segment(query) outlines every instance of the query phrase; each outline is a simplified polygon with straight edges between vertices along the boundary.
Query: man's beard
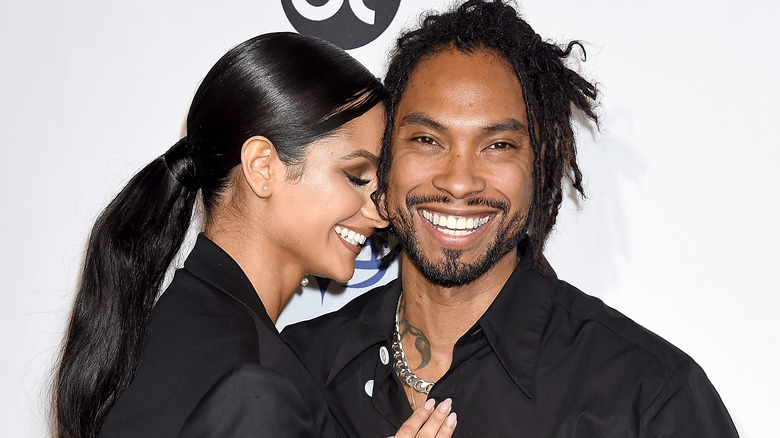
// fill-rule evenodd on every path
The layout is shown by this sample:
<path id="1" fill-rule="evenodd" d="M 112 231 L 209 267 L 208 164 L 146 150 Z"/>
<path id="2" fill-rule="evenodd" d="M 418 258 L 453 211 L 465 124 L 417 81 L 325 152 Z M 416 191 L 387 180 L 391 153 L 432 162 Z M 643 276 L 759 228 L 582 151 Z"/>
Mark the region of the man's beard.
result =
<path id="1" fill-rule="evenodd" d="M 474 262 L 466 263 L 460 260 L 465 250 L 449 249 L 445 248 L 441 249 L 442 257 L 440 261 L 433 260 L 425 255 L 420 245 L 413 223 L 413 211 L 411 207 L 422 202 L 441 201 L 447 202 L 449 200 L 434 198 L 407 197 L 406 205 L 408 214 L 404 214 L 400 207 L 396 208 L 392 221 L 394 232 L 401 246 L 412 262 L 423 275 L 434 284 L 445 287 L 461 286 L 472 282 L 484 274 L 509 252 L 515 250 L 526 232 L 526 212 L 518 212 L 511 217 L 507 217 L 509 206 L 503 201 L 493 201 L 480 199 L 470 200 L 469 205 L 487 205 L 500 209 L 504 214 L 495 238 L 483 256 Z"/>

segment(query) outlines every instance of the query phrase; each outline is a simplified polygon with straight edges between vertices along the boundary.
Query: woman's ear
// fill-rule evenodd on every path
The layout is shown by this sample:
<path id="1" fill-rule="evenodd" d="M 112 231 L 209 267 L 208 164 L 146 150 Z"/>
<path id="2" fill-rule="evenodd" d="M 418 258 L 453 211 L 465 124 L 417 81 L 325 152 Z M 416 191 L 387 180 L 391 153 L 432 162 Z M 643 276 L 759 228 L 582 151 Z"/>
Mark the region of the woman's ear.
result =
<path id="1" fill-rule="evenodd" d="M 241 154 L 241 164 L 242 172 L 249 186 L 256 195 L 261 198 L 267 198 L 273 193 L 273 184 L 276 171 L 276 163 L 278 159 L 274 145 L 270 140 L 262 136 L 253 136 L 245 141 L 242 147 Z"/>

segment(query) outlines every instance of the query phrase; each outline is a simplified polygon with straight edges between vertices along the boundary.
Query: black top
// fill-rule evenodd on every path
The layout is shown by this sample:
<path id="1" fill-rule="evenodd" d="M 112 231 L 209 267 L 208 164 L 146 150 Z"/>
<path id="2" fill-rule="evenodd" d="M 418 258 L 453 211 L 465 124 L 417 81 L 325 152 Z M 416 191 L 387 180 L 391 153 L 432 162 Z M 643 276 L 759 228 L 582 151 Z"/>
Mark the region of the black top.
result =
<path id="1" fill-rule="evenodd" d="M 484 315 L 455 345 L 450 369 L 434 386 L 429 396 L 439 401 L 451 396 L 458 421 L 454 437 L 681 437 L 738 437 L 728 412 L 701 368 L 686 354 L 598 300 L 557 279 L 554 273 L 544 278 L 522 261 Z M 326 392 L 326 398 L 338 424 L 352 437 L 384 437 L 390 435 L 412 411 L 392 366 L 391 346 L 395 311 L 402 285 L 397 280 L 358 297 L 337 312 L 285 328 L 282 334 Z"/>
<path id="2" fill-rule="evenodd" d="M 320 391 L 293 353 L 281 340 L 251 283 L 236 262 L 218 246 L 201 234 L 183 269 L 177 271 L 172 283 L 156 304 L 152 314 L 139 369 L 133 381 L 111 409 L 101 430 L 100 437 L 174 437 L 178 436 L 239 437 L 335 437 L 335 429 Z"/>

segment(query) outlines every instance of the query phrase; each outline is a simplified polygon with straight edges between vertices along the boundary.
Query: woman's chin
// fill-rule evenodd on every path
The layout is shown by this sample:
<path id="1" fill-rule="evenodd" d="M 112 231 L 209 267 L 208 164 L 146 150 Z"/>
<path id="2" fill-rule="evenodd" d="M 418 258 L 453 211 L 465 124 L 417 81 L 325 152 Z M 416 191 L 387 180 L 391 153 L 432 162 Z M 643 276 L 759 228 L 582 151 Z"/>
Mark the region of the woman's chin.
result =
<path id="1" fill-rule="evenodd" d="M 328 277 L 337 282 L 342 283 L 346 283 L 353 277 L 355 270 L 354 262 L 349 268 L 344 268 L 337 271 L 334 270 Z"/>

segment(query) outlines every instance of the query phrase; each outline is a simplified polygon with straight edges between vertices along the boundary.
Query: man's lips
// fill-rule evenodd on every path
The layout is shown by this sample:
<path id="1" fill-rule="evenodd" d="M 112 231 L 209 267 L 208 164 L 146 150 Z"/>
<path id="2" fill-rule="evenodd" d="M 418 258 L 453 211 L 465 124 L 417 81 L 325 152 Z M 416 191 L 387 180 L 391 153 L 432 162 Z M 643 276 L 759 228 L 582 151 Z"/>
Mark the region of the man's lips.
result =
<path id="1" fill-rule="evenodd" d="M 454 215 L 437 212 L 425 209 L 419 209 L 420 214 L 426 222 L 438 231 L 450 236 L 454 236 L 458 237 L 471 235 L 488 223 L 496 213 L 480 213 L 469 215 Z"/>

